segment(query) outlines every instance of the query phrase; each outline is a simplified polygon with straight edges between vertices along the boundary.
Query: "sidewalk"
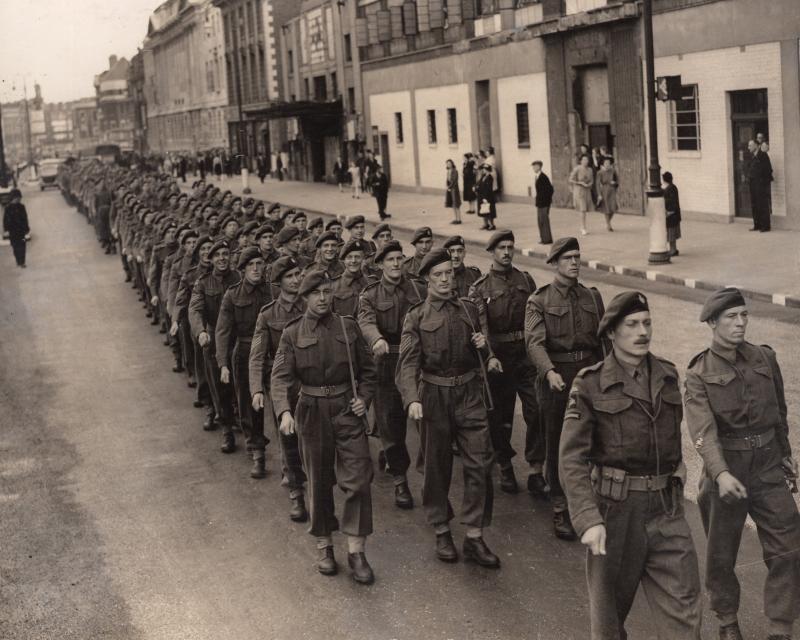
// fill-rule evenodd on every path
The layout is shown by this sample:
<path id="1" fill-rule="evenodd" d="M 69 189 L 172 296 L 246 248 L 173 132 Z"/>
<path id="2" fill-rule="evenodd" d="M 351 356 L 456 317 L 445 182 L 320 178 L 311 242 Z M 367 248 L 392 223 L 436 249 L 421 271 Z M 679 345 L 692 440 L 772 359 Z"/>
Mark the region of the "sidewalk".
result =
<path id="1" fill-rule="evenodd" d="M 602 213 L 590 214 L 588 224 L 589 236 L 579 237 L 584 260 L 590 268 L 670 283 L 686 287 L 711 290 L 728 285 L 737 286 L 750 298 L 785 306 L 800 307 L 800 232 L 776 230 L 766 234 L 748 231 L 751 225 L 690 221 L 681 222 L 683 238 L 677 243 L 681 254 L 666 265 L 648 265 L 649 223 L 646 217 L 618 215 L 613 219 L 614 233 L 606 232 Z M 346 217 L 362 213 L 373 226 L 378 222 L 377 209 L 373 197 L 364 195 L 358 200 L 352 198 L 349 191 L 340 194 L 335 186 L 318 183 L 279 181 L 269 179 L 263 184 L 251 178 L 252 197 L 303 209 L 307 212 Z M 391 190 L 387 210 L 393 216 L 388 222 L 397 229 L 411 229 L 425 225 L 430 226 L 438 237 L 461 234 L 470 243 L 482 248 L 490 234 L 479 229 L 481 222 L 475 215 L 462 214 L 463 225 L 451 225 L 452 213 L 444 207 L 444 196 Z M 514 229 L 517 247 L 526 255 L 536 258 L 546 257 L 548 247 L 540 245 L 533 207 L 525 204 L 499 203 L 497 227 Z M 578 214 L 568 209 L 552 209 L 550 216 L 554 238 L 578 234 Z M 242 191 L 241 180 L 237 177 L 214 183 L 239 195 Z"/>

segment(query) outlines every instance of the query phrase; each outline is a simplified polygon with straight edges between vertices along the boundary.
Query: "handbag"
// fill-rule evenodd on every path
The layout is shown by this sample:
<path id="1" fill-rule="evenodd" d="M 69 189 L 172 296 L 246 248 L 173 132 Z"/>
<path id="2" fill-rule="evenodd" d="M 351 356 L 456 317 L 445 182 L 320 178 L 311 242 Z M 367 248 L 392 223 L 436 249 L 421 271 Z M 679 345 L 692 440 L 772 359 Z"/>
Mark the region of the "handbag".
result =
<path id="1" fill-rule="evenodd" d="M 479 209 L 479 215 L 489 215 L 491 212 L 491 206 L 489 202 L 485 199 L 480 202 Z"/>

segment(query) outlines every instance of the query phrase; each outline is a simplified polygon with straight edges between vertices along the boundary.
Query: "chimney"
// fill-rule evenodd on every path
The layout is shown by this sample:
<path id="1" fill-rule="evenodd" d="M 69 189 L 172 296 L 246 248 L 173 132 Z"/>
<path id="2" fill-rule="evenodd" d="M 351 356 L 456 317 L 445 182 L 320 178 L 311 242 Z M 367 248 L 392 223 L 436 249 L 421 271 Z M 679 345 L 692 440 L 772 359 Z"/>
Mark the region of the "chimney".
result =
<path id="1" fill-rule="evenodd" d="M 113 69 L 113 68 L 116 64 L 118 59 L 116 55 L 113 55 L 109 56 L 109 69 Z"/>

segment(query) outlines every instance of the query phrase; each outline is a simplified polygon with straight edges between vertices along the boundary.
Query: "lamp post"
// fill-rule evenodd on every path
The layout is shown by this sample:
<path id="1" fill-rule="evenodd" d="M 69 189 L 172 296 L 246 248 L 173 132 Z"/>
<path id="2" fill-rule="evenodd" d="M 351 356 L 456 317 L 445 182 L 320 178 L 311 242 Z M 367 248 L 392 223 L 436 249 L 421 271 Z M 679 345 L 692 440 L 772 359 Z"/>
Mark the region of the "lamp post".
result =
<path id="1" fill-rule="evenodd" d="M 237 22 L 233 30 L 234 38 L 233 46 L 234 66 L 234 71 L 236 79 L 236 95 L 238 115 L 237 138 L 239 151 L 241 159 L 241 175 L 243 190 L 243 194 L 250 194 L 251 190 L 249 186 L 249 173 L 246 149 L 247 141 L 243 114 L 241 84 L 241 77 L 239 59 L 239 31 L 243 26 L 243 20 L 241 17 Z"/>
<path id="2" fill-rule="evenodd" d="M 646 100 L 648 127 L 648 148 L 649 152 L 647 198 L 647 215 L 650 219 L 648 264 L 661 264 L 670 263 L 670 255 L 667 242 L 666 223 L 666 215 L 659 165 L 656 115 L 656 92 L 654 62 L 652 0 L 643 0 L 644 55 L 645 61 Z"/>

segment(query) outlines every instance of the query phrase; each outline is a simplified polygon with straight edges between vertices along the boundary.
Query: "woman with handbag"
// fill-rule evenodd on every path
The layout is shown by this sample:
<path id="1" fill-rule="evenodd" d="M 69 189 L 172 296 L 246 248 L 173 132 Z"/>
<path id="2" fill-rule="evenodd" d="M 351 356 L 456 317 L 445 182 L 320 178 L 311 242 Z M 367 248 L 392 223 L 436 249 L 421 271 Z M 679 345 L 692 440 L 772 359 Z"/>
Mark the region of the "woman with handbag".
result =
<path id="1" fill-rule="evenodd" d="M 594 177 L 593 172 L 590 166 L 590 157 L 586 154 L 582 154 L 580 158 L 580 162 L 573 170 L 569 177 L 569 183 L 573 188 L 573 204 L 576 211 L 580 213 L 580 233 L 583 237 L 588 234 L 586 227 L 586 222 L 587 212 L 593 207 L 591 190 L 594 183 Z"/>
<path id="2" fill-rule="evenodd" d="M 492 168 L 489 164 L 485 163 L 480 166 L 480 171 L 476 187 L 476 191 L 478 206 L 478 214 L 484 221 L 483 230 L 495 230 L 494 220 L 497 218 L 494 186 L 494 182 L 492 176 Z"/>
<path id="3" fill-rule="evenodd" d="M 446 196 L 445 207 L 452 208 L 454 215 L 454 220 L 451 221 L 451 224 L 461 224 L 461 214 L 460 210 L 461 202 L 461 197 L 459 187 L 458 172 L 453 161 L 449 159 L 446 162 L 446 168 L 447 172 L 446 179 Z"/>

